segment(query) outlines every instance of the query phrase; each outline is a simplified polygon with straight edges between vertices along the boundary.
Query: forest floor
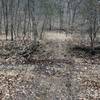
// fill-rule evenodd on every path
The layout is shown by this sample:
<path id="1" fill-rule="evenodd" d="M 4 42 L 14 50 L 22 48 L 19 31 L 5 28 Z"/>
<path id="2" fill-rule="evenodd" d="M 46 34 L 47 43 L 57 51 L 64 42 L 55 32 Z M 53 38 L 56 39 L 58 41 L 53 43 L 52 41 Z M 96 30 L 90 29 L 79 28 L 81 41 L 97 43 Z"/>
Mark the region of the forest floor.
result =
<path id="1" fill-rule="evenodd" d="M 72 50 L 72 46 L 73 47 L 77 45 L 83 45 L 83 44 L 79 35 L 67 35 L 67 37 L 64 33 L 54 32 L 46 32 L 44 36 L 44 40 L 39 42 L 42 43 L 34 54 L 31 54 L 31 63 L 26 63 L 26 58 L 19 54 L 18 53 L 24 50 L 25 46 L 31 43 L 31 41 L 26 40 L 26 42 L 18 41 L 14 41 L 13 43 L 9 41 L 7 42 L 1 41 L 0 52 L 0 100 L 100 100 L 100 63 L 99 54 L 94 56 L 92 56 L 89 54 L 82 51 L 76 50 Z"/>

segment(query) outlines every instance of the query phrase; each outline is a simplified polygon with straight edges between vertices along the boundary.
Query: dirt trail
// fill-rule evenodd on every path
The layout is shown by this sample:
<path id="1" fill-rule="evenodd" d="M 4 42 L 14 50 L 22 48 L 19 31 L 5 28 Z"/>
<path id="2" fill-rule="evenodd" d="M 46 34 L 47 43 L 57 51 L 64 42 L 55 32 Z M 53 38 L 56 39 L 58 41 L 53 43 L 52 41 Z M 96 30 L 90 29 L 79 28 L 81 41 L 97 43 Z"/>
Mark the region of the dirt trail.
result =
<path id="1" fill-rule="evenodd" d="M 53 50 L 55 58 L 58 59 L 63 59 L 65 54 L 66 54 L 65 50 L 66 52 L 66 46 L 65 42 L 66 38 L 67 38 L 65 33 L 63 31 L 62 33 L 56 32 L 46 32 L 44 38 L 45 40 L 50 41 L 49 50 L 50 48 L 52 52 Z"/>
<path id="2" fill-rule="evenodd" d="M 63 32 L 59 33 L 59 32 L 52 31 L 50 32 L 45 32 L 44 40 L 45 39 L 50 40 L 61 41 L 65 41 L 66 37 L 66 34 Z"/>

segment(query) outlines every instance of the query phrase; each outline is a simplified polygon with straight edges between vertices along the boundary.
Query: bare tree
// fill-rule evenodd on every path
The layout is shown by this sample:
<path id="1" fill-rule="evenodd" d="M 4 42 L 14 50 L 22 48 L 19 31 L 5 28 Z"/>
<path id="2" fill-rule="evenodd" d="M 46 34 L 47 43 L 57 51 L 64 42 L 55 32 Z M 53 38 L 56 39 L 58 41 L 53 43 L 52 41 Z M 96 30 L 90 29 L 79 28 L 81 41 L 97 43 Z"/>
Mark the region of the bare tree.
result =
<path id="1" fill-rule="evenodd" d="M 2 8 L 3 12 L 4 24 L 5 29 L 6 39 L 7 40 L 9 28 L 8 27 L 9 23 L 8 25 L 8 0 L 2 0 Z"/>
<path id="2" fill-rule="evenodd" d="M 94 49 L 95 43 L 94 45 L 96 37 L 96 36 L 99 29 L 98 21 L 98 17 L 97 4 L 98 4 L 97 0 L 85 0 L 83 3 L 84 5 L 82 9 L 82 15 L 85 20 L 86 20 L 86 24 L 88 25 L 88 30 L 87 30 L 89 35 L 90 41 L 91 53 L 94 54 Z"/>

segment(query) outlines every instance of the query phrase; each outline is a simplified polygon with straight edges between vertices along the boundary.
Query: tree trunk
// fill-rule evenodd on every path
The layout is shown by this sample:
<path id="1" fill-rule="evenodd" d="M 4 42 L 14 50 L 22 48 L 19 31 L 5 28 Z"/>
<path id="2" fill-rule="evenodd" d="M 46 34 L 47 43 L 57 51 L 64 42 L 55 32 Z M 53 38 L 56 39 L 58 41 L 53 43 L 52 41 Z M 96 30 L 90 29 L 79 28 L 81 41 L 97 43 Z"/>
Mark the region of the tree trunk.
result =
<path id="1" fill-rule="evenodd" d="M 13 35 L 13 25 L 11 23 L 11 41 L 13 41 L 14 40 Z"/>
<path id="2" fill-rule="evenodd" d="M 45 26 L 47 18 L 46 15 L 43 22 L 42 29 L 40 35 L 40 39 L 41 41 L 43 37 L 43 33 Z"/>
<path id="3" fill-rule="evenodd" d="M 91 51 L 90 50 L 91 54 L 91 55 L 95 55 L 94 44 L 94 40 L 92 36 L 90 37 L 91 39 L 90 45 Z"/>

